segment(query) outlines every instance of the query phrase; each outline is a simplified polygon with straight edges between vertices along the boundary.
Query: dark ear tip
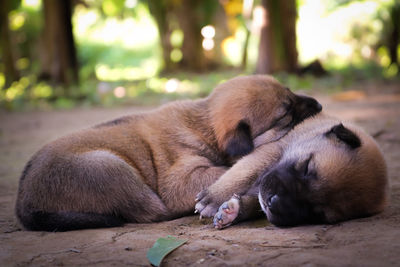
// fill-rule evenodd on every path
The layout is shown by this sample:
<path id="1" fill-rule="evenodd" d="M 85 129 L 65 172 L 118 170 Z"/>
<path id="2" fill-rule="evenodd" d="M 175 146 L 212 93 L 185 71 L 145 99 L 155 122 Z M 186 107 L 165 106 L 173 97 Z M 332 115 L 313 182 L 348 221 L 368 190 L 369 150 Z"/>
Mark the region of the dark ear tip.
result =
<path id="1" fill-rule="evenodd" d="M 246 142 L 245 143 L 238 141 L 234 140 L 229 142 L 225 151 L 229 156 L 234 158 L 244 156 L 250 153 L 254 149 L 253 144 Z"/>
<path id="2" fill-rule="evenodd" d="M 353 149 L 357 148 L 361 146 L 361 141 L 357 135 L 350 130 L 345 127 L 342 123 L 341 123 L 332 127 L 326 134 L 326 135 L 333 134 L 339 139 L 348 145 Z"/>
<path id="3" fill-rule="evenodd" d="M 338 124 L 332 127 L 330 131 L 334 133 L 336 133 L 344 130 L 345 128 L 343 124 L 344 123 L 339 123 L 341 124 Z"/>
<path id="4" fill-rule="evenodd" d="M 250 133 L 251 131 L 249 124 L 243 120 L 240 120 L 236 128 L 236 130 L 240 131 L 244 131 L 245 132 Z"/>
<path id="5" fill-rule="evenodd" d="M 225 148 L 225 153 L 229 155 L 231 157 L 238 157 L 246 155 L 250 153 L 254 148 L 254 146 L 252 138 L 250 126 L 245 122 L 244 121 L 240 121 L 237 126 L 229 135 L 226 147 Z"/>

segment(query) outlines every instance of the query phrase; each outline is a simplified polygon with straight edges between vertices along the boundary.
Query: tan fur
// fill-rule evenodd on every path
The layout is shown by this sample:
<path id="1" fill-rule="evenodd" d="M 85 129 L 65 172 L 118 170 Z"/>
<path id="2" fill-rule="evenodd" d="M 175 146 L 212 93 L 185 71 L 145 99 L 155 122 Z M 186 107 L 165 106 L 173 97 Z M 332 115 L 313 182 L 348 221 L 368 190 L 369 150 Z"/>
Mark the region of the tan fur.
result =
<path id="1" fill-rule="evenodd" d="M 360 128 L 350 123 L 343 123 L 343 126 L 355 133 L 361 139 L 361 146 L 358 151 L 344 150 L 339 146 L 330 145 L 318 150 L 318 143 L 323 142 L 317 139 L 313 146 L 315 156 L 315 168 L 319 170 L 320 176 L 320 180 L 313 185 L 315 192 L 315 198 L 317 202 L 323 199 L 328 202 L 321 208 L 324 212 L 328 222 L 340 221 L 346 219 L 375 214 L 384 210 L 388 203 L 388 187 L 387 166 L 381 151 L 372 137 L 367 134 Z M 321 114 L 319 121 L 319 125 L 331 125 L 335 123 L 335 119 L 327 117 L 323 118 Z"/>
<path id="2" fill-rule="evenodd" d="M 353 148 L 329 131 L 342 123 L 339 119 L 327 115 L 322 112 L 305 120 L 297 126 L 283 138 L 278 141 L 261 145 L 251 154 L 244 157 L 211 186 L 199 194 L 199 201 L 196 205 L 202 216 L 214 216 L 217 207 L 234 194 L 244 195 L 246 199 L 242 204 L 237 220 L 242 220 L 254 215 L 259 208 L 254 199 L 258 197 L 262 207 L 270 220 L 279 222 L 276 217 L 267 207 L 267 196 L 277 194 L 272 192 L 272 179 L 278 178 L 289 179 L 308 179 L 306 189 L 296 194 L 304 194 L 299 197 L 312 206 L 313 212 L 322 214 L 323 220 L 316 222 L 326 222 L 330 223 L 355 218 L 372 215 L 381 212 L 388 205 L 388 187 L 387 168 L 383 155 L 373 138 L 358 127 L 350 123 L 343 123 L 343 127 L 353 133 L 360 140 L 360 145 Z M 217 228 L 222 228 L 232 223 L 222 209 L 215 216 L 214 223 Z M 311 177 L 302 175 L 306 162 L 308 172 L 313 173 Z M 255 185 L 258 189 L 252 192 L 252 201 L 249 192 Z M 298 177 L 291 177 L 295 169 Z M 287 218 L 289 222 L 284 224 L 290 225 L 290 218 Z M 241 170 L 234 170 L 237 166 Z M 258 176 L 259 180 L 255 183 Z"/>
<path id="3" fill-rule="evenodd" d="M 285 98 L 288 93 L 283 90 L 275 90 L 274 94 L 265 94 L 261 93 L 267 88 L 271 91 L 274 88 L 280 88 L 281 86 L 276 80 L 271 77 L 265 79 L 255 79 L 249 80 L 244 83 L 237 82 L 234 86 L 228 83 L 222 84 L 213 92 L 213 97 L 210 101 L 210 107 L 211 123 L 215 131 L 218 142 L 221 149 L 225 147 L 227 139 L 227 135 L 237 126 L 238 119 L 246 118 L 253 127 L 252 131 L 255 137 L 266 131 L 271 125 L 276 113 L 283 113 L 282 106 L 277 109 L 269 109 L 264 107 L 274 106 Z M 236 93 L 239 89 L 242 93 L 240 94 Z M 251 90 L 245 90 L 245 88 L 251 88 Z M 229 106 L 229 111 L 225 108 Z"/>
<path id="4" fill-rule="evenodd" d="M 361 140 L 361 147 L 354 149 L 349 149 L 343 146 L 342 142 L 333 136 L 328 138 L 324 138 L 324 133 L 337 124 L 342 122 L 338 119 L 321 113 L 307 120 L 296 127 L 294 131 L 287 136 L 283 142 L 292 143 L 298 140 L 302 140 L 302 136 L 307 135 L 306 141 L 301 142 L 297 148 L 293 145 L 288 146 L 294 151 L 287 151 L 286 154 L 292 154 L 291 157 L 302 154 L 313 153 L 312 167 L 316 170 L 319 175 L 318 179 L 311 184 L 315 195 L 313 197 L 316 202 L 326 202 L 321 208 L 325 211 L 327 222 L 339 221 L 345 219 L 374 214 L 382 211 L 388 205 L 388 186 L 387 167 L 383 155 L 378 146 L 371 136 L 364 132 L 362 129 L 351 123 L 343 122 L 344 127 L 355 133 L 357 137 Z M 302 159 L 298 158 L 299 163 Z"/>
<path id="5" fill-rule="evenodd" d="M 196 193 L 213 184 L 239 158 L 253 150 L 253 140 L 261 133 L 267 131 L 278 132 L 282 135 L 289 131 L 295 123 L 320 110 L 320 105 L 312 99 L 305 100 L 286 89 L 270 76 L 248 76 L 235 78 L 217 87 L 209 97 L 194 101 L 183 101 L 171 103 L 153 111 L 137 115 L 123 117 L 61 138 L 47 145 L 34 155 L 25 168 L 20 181 L 16 207 L 17 216 L 26 227 L 33 230 L 48 229 L 40 220 L 65 212 L 76 212 L 75 217 L 93 213 L 114 216 L 129 222 L 147 222 L 169 219 L 192 212 Z M 312 111 L 309 115 L 305 104 L 311 101 Z M 291 103 L 292 110 L 287 112 L 287 103 Z M 294 116 L 305 113 L 303 117 L 295 119 Z"/>

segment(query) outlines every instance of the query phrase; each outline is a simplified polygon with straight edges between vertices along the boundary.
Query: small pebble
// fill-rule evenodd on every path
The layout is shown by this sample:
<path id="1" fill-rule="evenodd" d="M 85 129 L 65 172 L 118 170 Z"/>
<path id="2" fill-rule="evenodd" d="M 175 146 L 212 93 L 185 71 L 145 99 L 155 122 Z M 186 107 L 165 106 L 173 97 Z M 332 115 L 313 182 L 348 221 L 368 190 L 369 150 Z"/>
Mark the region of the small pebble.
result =
<path id="1" fill-rule="evenodd" d="M 215 256 L 217 251 L 216 250 L 212 250 L 212 251 L 207 252 L 207 255 L 211 256 Z"/>

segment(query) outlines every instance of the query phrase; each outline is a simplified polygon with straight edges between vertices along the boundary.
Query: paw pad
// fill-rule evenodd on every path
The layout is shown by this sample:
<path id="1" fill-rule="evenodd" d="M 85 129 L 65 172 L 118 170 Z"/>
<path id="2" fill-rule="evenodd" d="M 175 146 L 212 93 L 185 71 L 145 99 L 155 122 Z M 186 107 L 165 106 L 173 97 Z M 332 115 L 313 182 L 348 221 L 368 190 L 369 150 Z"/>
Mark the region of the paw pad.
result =
<path id="1" fill-rule="evenodd" d="M 227 227 L 232 224 L 232 223 L 237 217 L 239 213 L 240 204 L 240 200 L 237 196 L 233 196 L 229 201 L 223 203 L 219 208 L 218 212 L 215 214 L 213 222 L 215 228 L 220 229 Z"/>

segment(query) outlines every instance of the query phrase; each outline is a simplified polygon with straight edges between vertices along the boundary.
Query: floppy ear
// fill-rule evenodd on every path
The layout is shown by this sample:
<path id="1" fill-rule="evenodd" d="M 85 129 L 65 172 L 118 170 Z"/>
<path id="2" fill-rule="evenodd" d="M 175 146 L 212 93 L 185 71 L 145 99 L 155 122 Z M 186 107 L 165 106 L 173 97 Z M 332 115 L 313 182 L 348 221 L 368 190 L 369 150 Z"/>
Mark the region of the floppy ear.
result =
<path id="1" fill-rule="evenodd" d="M 250 153 L 254 148 L 254 146 L 251 133 L 251 129 L 248 123 L 240 120 L 236 127 L 236 128 L 227 133 L 225 137 L 225 144 L 223 148 L 226 154 L 227 154 L 231 157 L 238 157 L 246 155 Z"/>
<path id="2" fill-rule="evenodd" d="M 361 142 L 358 136 L 350 130 L 344 127 L 342 123 L 339 124 L 334 126 L 326 133 L 327 136 L 331 134 L 334 134 L 338 139 L 342 141 L 353 149 L 357 148 L 361 146 Z"/>

